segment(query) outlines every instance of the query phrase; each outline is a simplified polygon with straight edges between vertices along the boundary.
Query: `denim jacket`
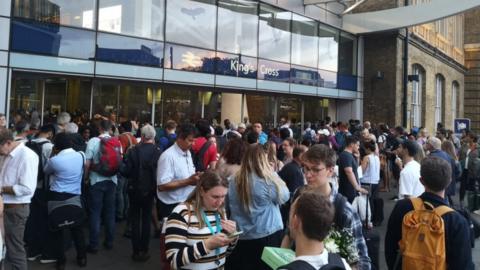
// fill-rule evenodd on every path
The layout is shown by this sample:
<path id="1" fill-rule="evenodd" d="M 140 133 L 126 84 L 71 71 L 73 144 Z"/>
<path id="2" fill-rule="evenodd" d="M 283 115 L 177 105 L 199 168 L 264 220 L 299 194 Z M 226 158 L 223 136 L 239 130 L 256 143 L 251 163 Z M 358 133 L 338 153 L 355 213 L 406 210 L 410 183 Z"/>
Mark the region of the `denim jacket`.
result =
<path id="1" fill-rule="evenodd" d="M 259 177 L 255 174 L 250 175 L 251 196 L 250 213 L 244 210 L 239 198 L 238 191 L 237 191 L 234 177 L 231 177 L 228 194 L 228 201 L 232 220 L 236 221 L 238 230 L 244 231 L 239 240 L 247 240 L 263 238 L 276 232 L 283 229 L 283 224 L 280 212 L 279 206 L 288 201 L 290 194 L 286 185 L 280 179 L 281 186 L 279 195 L 277 189 L 273 181 L 264 179 Z"/>

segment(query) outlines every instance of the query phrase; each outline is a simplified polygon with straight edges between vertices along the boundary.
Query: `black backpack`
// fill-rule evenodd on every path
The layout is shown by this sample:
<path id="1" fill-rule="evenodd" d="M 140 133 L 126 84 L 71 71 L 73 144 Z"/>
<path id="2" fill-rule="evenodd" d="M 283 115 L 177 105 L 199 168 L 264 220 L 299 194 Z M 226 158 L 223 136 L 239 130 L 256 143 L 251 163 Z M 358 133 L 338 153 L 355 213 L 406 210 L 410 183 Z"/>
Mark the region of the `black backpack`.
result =
<path id="1" fill-rule="evenodd" d="M 203 172 L 208 168 L 205 168 L 203 160 L 206 152 L 209 148 L 211 146 L 211 142 L 210 141 L 206 141 L 199 151 L 196 154 L 192 149 L 191 152 L 193 163 L 195 167 L 196 172 Z"/>
<path id="2" fill-rule="evenodd" d="M 43 169 L 43 153 L 42 155 L 43 146 L 45 143 L 49 143 L 49 141 L 36 142 L 31 140 L 30 140 L 24 145 L 26 146 L 36 153 L 39 158 L 38 169 L 37 179 L 37 183 L 39 183 L 45 179 L 45 175 Z"/>
<path id="3" fill-rule="evenodd" d="M 161 151 L 159 147 L 153 144 L 139 144 L 130 149 L 127 163 L 131 164 L 129 173 L 125 173 L 129 176 L 128 178 L 128 184 L 127 188 L 130 195 L 138 199 L 144 198 L 149 195 L 154 194 L 156 189 L 156 174 L 157 162 L 161 154 Z M 151 149 L 146 148 L 151 146 Z M 143 150 L 141 154 L 141 150 Z"/>
<path id="4" fill-rule="evenodd" d="M 344 270 L 345 268 L 342 259 L 339 254 L 332 253 L 328 253 L 328 264 L 323 266 L 318 269 L 321 270 Z M 307 262 L 302 260 L 296 260 L 286 265 L 279 267 L 278 270 L 318 270 L 313 267 Z"/>

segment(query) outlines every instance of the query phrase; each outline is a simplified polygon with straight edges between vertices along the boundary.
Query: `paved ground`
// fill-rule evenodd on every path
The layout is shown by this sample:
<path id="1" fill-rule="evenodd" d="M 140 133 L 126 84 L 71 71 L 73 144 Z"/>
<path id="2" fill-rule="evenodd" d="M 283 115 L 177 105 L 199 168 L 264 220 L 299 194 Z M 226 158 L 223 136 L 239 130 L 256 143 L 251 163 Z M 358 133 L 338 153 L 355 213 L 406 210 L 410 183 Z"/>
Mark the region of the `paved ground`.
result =
<path id="1" fill-rule="evenodd" d="M 117 227 L 117 237 L 115 240 L 115 245 L 113 250 L 101 250 L 95 255 L 89 255 L 87 268 L 79 268 L 75 262 L 75 254 L 73 250 L 70 250 L 67 255 L 67 269 L 102 269 L 106 270 L 113 269 L 117 270 L 138 269 L 153 269 L 157 270 L 161 269 L 161 266 L 158 253 L 159 247 L 158 239 L 152 239 L 150 247 L 151 247 L 151 259 L 144 263 L 136 263 L 131 260 L 131 244 L 129 239 L 122 237 L 122 235 L 124 228 L 124 224 L 120 223 Z M 381 237 L 380 256 L 380 269 L 386 269 L 385 259 L 383 254 L 384 250 L 384 239 L 386 231 L 386 226 L 389 215 L 393 207 L 395 202 L 389 200 L 393 195 L 393 193 L 381 193 L 380 196 L 384 197 L 385 207 L 385 220 L 381 226 L 374 229 L 379 231 Z M 42 265 L 38 262 L 29 262 L 29 269 L 36 270 L 40 270 L 53 269 L 54 265 Z M 480 239 L 477 239 L 476 243 L 476 247 L 473 252 L 474 261 L 476 266 L 480 267 Z"/>

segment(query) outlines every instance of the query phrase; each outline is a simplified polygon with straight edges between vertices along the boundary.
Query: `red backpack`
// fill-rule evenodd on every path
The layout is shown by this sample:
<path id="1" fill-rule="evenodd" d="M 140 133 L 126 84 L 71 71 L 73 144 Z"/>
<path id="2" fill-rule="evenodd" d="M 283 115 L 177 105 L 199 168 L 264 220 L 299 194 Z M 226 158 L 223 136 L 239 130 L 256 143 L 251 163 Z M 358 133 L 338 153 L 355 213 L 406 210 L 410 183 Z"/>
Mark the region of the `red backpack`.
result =
<path id="1" fill-rule="evenodd" d="M 103 176 L 112 176 L 116 175 L 119 171 L 122 160 L 122 156 L 121 151 L 122 147 L 120 141 L 115 137 L 100 137 L 99 162 L 97 163 L 93 163 L 92 170 Z"/>

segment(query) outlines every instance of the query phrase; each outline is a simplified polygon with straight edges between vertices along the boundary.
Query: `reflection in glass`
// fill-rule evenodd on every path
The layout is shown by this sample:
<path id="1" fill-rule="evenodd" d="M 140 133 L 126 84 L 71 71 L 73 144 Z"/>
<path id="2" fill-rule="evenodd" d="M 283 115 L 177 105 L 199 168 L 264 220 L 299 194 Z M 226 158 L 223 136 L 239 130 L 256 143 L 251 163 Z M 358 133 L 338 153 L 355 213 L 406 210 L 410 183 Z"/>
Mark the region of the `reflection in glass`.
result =
<path id="1" fill-rule="evenodd" d="M 96 58 L 98 61 L 102 61 L 138 65 L 161 67 L 163 66 L 163 43 L 153 41 L 114 35 L 112 34 L 98 33 L 98 43 L 97 47 Z"/>
<path id="2" fill-rule="evenodd" d="M 337 73 L 335 72 L 324 70 L 319 70 L 320 76 L 319 81 L 319 85 L 320 87 L 331 88 L 336 88 L 337 86 Z"/>
<path id="3" fill-rule="evenodd" d="M 220 0 L 218 3 L 218 23 L 217 46 L 217 50 L 238 54 L 257 57 L 257 51 L 258 13 L 258 1 L 240 0 Z"/>
<path id="4" fill-rule="evenodd" d="M 259 59 L 258 66 L 258 79 L 274 81 L 287 82 L 289 82 L 290 78 L 290 65 L 288 64 L 281 63 L 275 62 Z"/>
<path id="5" fill-rule="evenodd" d="M 165 49 L 166 57 L 165 68 L 175 69 L 180 70 L 198 72 L 210 73 L 214 73 L 215 61 L 215 52 L 199 49 L 189 47 L 181 46 L 170 44 L 166 44 L 166 51 Z"/>
<path id="6" fill-rule="evenodd" d="M 245 115 L 249 118 L 250 123 L 259 122 L 263 124 L 263 130 L 267 130 L 273 128 L 275 125 L 274 121 L 275 105 L 275 97 L 269 96 L 251 95 L 247 94 L 245 95 L 246 99 L 247 111 L 249 113 Z"/>
<path id="7" fill-rule="evenodd" d="M 357 47 L 357 42 L 356 37 L 348 33 L 342 32 L 340 36 L 339 53 L 339 65 L 338 70 L 339 74 L 348 75 L 356 75 L 356 69 Z"/>
<path id="8" fill-rule="evenodd" d="M 338 86 L 337 86 L 339 89 L 355 91 L 357 90 L 357 77 L 353 75 L 350 75 L 338 74 Z"/>
<path id="9" fill-rule="evenodd" d="M 169 120 L 173 120 L 179 123 L 189 122 L 192 123 L 201 118 L 201 113 L 202 109 L 201 102 L 201 93 L 196 87 L 178 86 L 166 86 L 161 89 L 161 101 L 155 105 L 155 125 L 162 127 Z"/>
<path id="10" fill-rule="evenodd" d="M 292 14 L 288 12 L 263 4 L 260 5 L 259 30 L 259 57 L 290 63 L 290 25 Z"/>
<path id="11" fill-rule="evenodd" d="M 238 55 L 222 53 L 217 52 L 216 63 L 216 74 L 248 78 L 257 78 L 257 58 L 247 57 L 242 55 Z"/>
<path id="12" fill-rule="evenodd" d="M 338 47 L 339 31 L 333 28 L 321 24 L 319 32 L 319 63 L 318 68 L 321 69 L 333 71 L 338 71 Z"/>
<path id="13" fill-rule="evenodd" d="M 91 59 L 94 57 L 95 45 L 95 33 L 91 31 L 75 29 L 56 25 L 20 20 L 12 20 L 12 25 L 11 48 L 13 51 L 34 53 L 65 57 L 69 57 L 83 59 Z"/>
<path id="14" fill-rule="evenodd" d="M 14 0 L 13 3 L 13 16 L 18 17 L 32 19 L 36 21 L 71 26 L 93 29 L 95 28 L 95 0 L 83 0 L 79 1 L 63 0 L 45 0 L 41 1 L 23 0 Z M 1 0 L 5 2 L 9 0 Z"/>
<path id="15" fill-rule="evenodd" d="M 151 117 L 152 101 L 148 99 L 148 90 L 152 91 L 151 88 L 148 88 L 142 85 L 128 84 L 130 85 L 121 85 L 119 93 L 119 103 L 118 116 L 120 121 L 124 121 L 137 119 L 141 123 L 151 123 Z"/>
<path id="16" fill-rule="evenodd" d="M 112 113 L 118 113 L 118 94 L 120 90 L 120 86 L 113 84 L 104 84 L 98 83 L 95 88 L 95 91 L 93 91 L 93 100 L 92 115 L 99 114 L 104 116 L 108 116 Z"/>
<path id="17" fill-rule="evenodd" d="M 17 121 L 23 119 L 30 123 L 39 124 L 40 120 L 40 115 L 42 108 L 42 101 L 43 81 L 39 79 L 20 76 L 16 76 L 15 73 L 13 74 L 10 101 L 10 120 Z M 11 125 L 14 125 L 12 121 Z"/>
<path id="18" fill-rule="evenodd" d="M 64 111 L 68 112 L 76 123 L 81 122 L 81 119 L 88 120 L 90 108 L 91 79 L 78 77 L 58 77 L 58 75 L 53 75 L 43 74 L 41 78 L 35 75 L 19 73 L 13 73 L 10 103 L 10 119 L 21 117 L 29 123 L 30 127 L 38 128 L 43 116 L 43 124 L 56 123 L 56 118 L 60 112 Z M 43 106 L 44 110 L 42 114 L 42 96 L 43 98 Z"/>
<path id="19" fill-rule="evenodd" d="M 167 1 L 166 40 L 168 41 L 210 49 L 215 49 L 216 13 L 215 0 L 171 0 Z"/>
<path id="20" fill-rule="evenodd" d="M 283 97 L 279 97 L 278 100 L 278 119 L 283 118 L 289 119 L 294 127 L 298 121 L 301 121 L 301 101 L 299 98 Z M 293 131 L 294 129 L 294 137 L 298 137 L 296 136 L 298 132 L 295 132 L 296 128 L 292 128 Z"/>
<path id="21" fill-rule="evenodd" d="M 317 69 L 304 67 L 300 66 L 292 66 L 290 71 L 291 79 L 291 83 L 300 84 L 311 86 L 318 86 L 318 82 L 320 77 L 319 73 Z"/>
<path id="22" fill-rule="evenodd" d="M 304 99 L 304 121 L 307 122 L 315 123 L 320 120 L 324 119 L 328 115 L 329 99 L 309 98 L 308 99 Z"/>
<path id="23" fill-rule="evenodd" d="M 164 0 L 138 0 L 134 1 L 128 0 L 99 0 L 99 10 L 98 29 L 104 31 L 118 33 L 160 40 L 163 40 L 164 8 Z"/>
<path id="24" fill-rule="evenodd" d="M 317 50 L 318 44 L 318 23 L 311 19 L 294 14 L 292 21 L 292 52 L 291 60 L 292 64 L 307 66 L 316 68 L 318 64 L 318 54 Z"/>

